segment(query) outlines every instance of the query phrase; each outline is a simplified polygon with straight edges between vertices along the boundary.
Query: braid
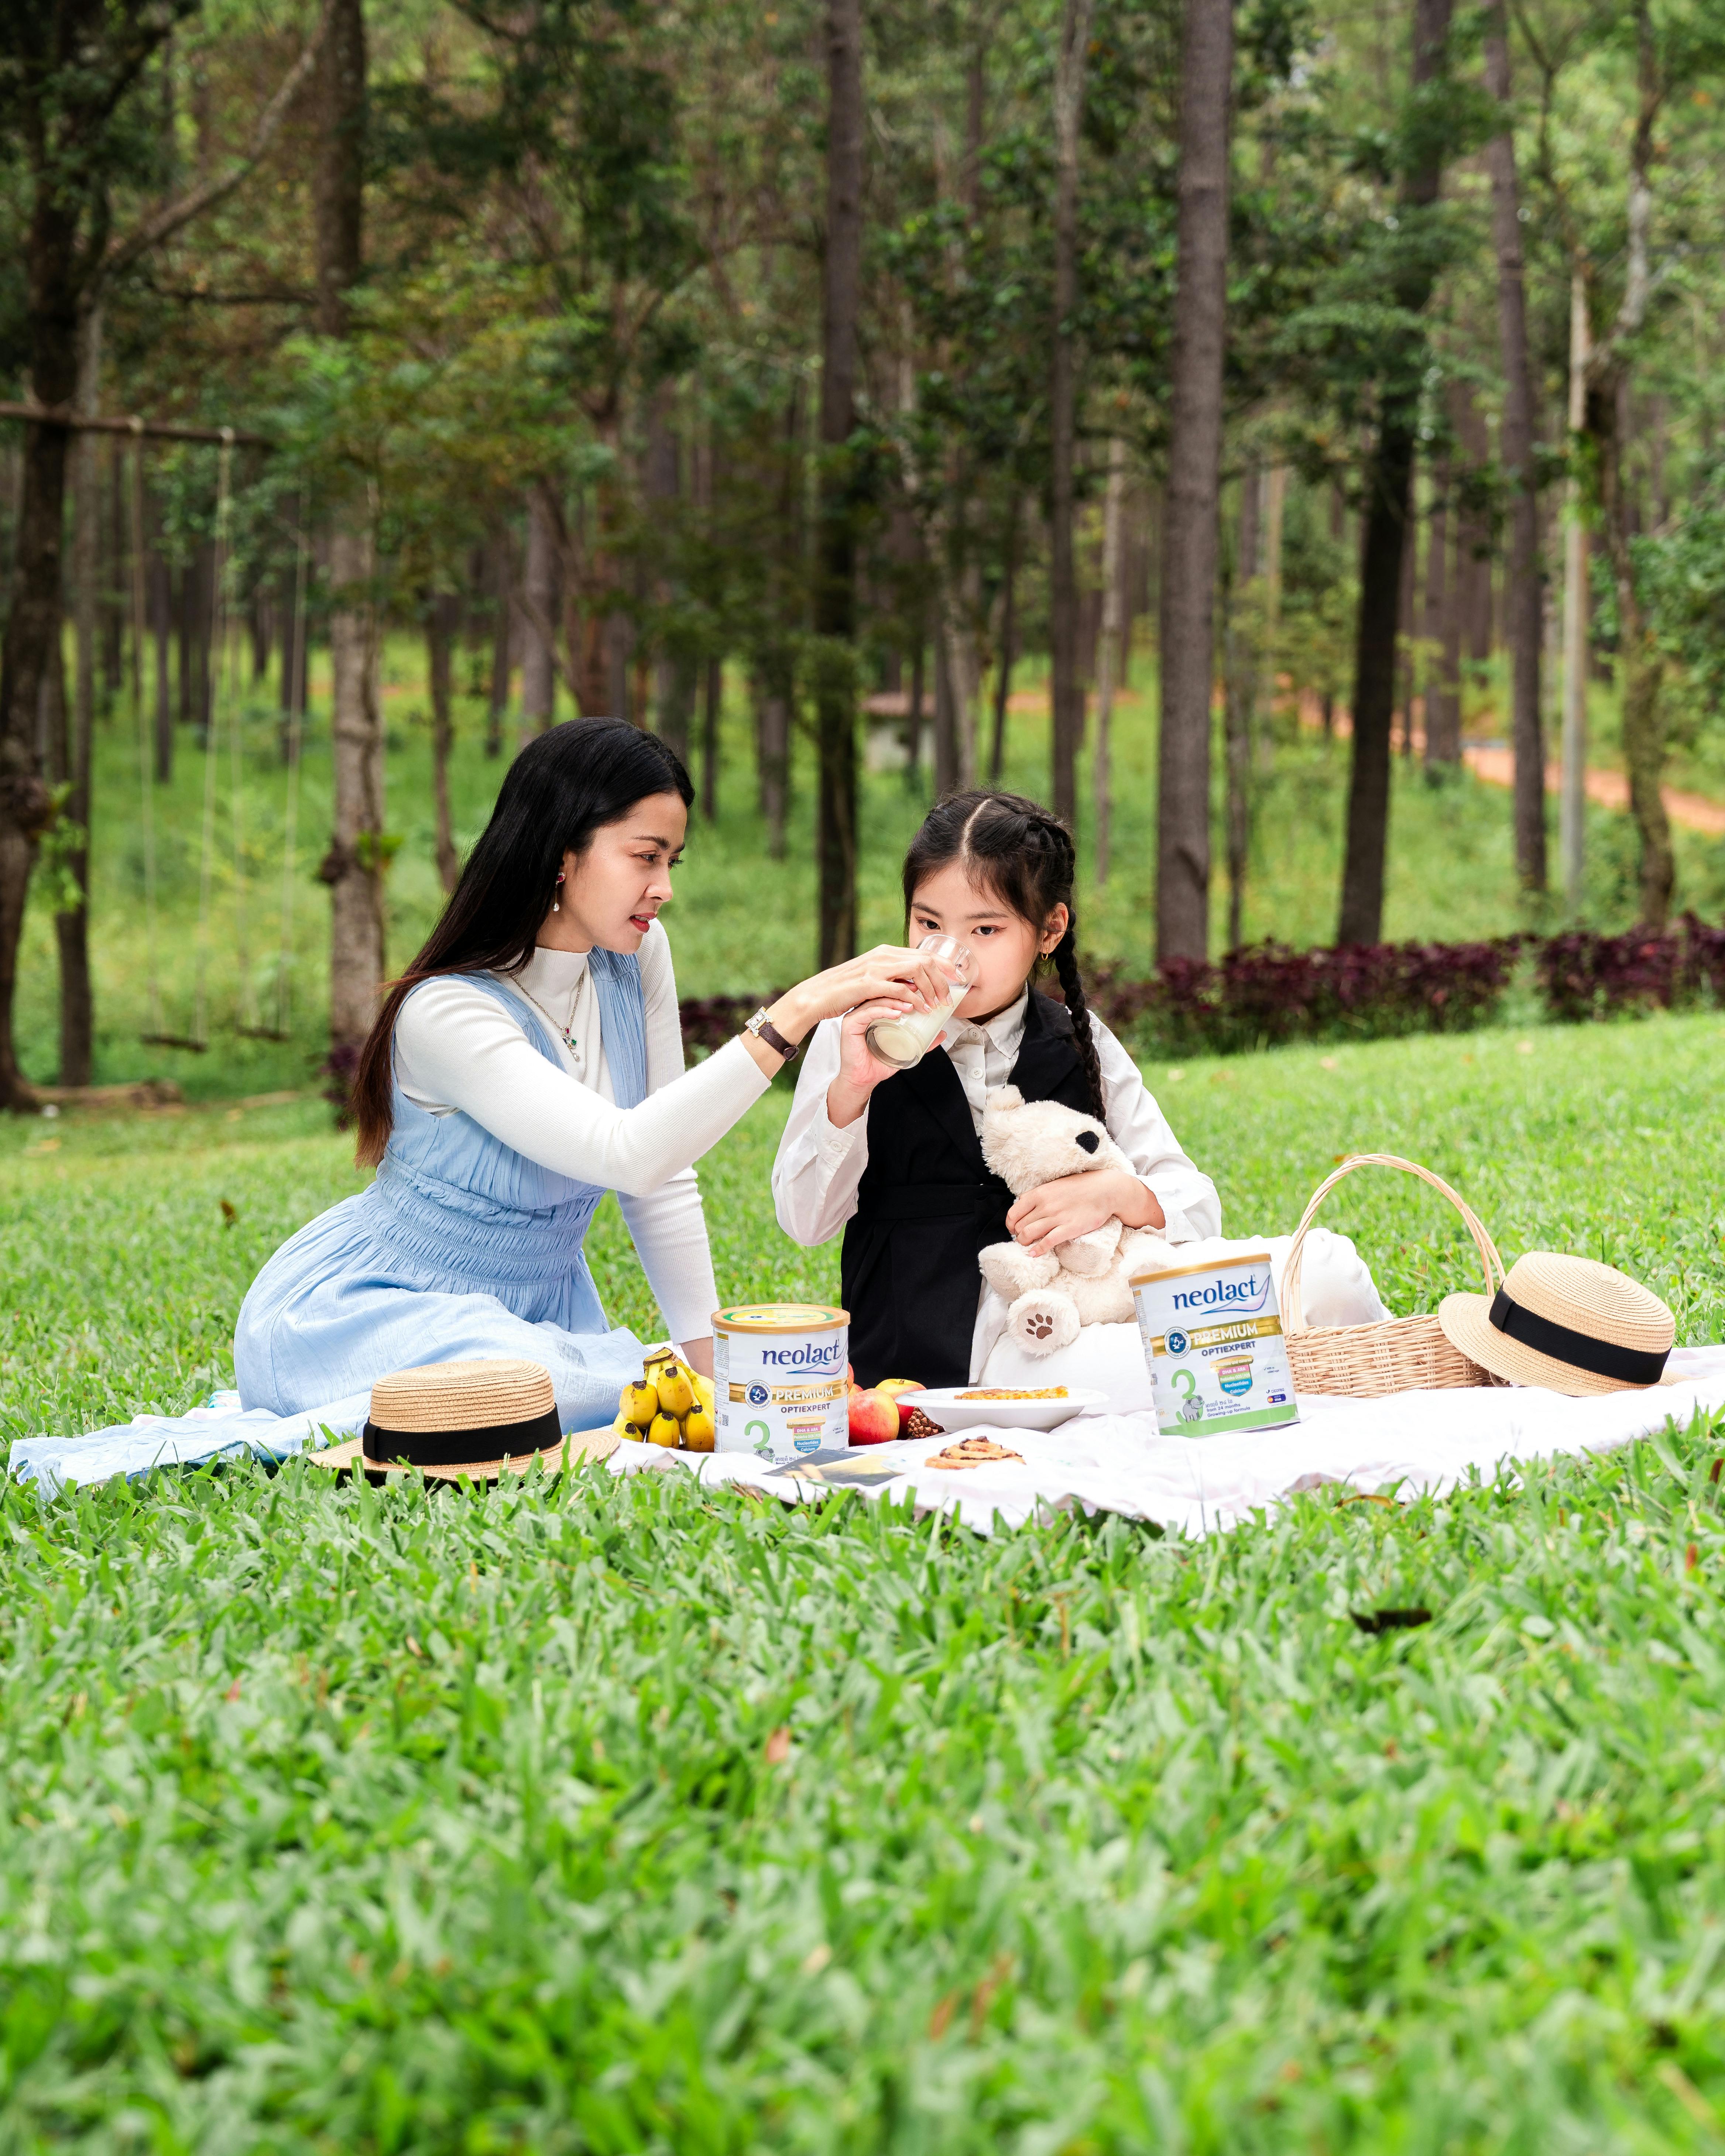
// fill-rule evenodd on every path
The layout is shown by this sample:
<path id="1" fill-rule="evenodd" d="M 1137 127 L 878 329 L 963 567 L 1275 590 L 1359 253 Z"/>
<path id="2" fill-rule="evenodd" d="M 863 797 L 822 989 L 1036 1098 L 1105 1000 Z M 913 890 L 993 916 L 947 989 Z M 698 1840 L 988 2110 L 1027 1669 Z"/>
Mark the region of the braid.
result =
<path id="1" fill-rule="evenodd" d="M 1072 1021 L 1074 1041 L 1091 1098 L 1093 1113 L 1098 1120 L 1105 1120 L 1105 1105 L 1101 1075 L 1087 1001 L 1076 956 L 1076 921 L 1070 921 L 1051 957 L 1065 995 L 1065 1005 Z"/>
<path id="2" fill-rule="evenodd" d="M 949 796 L 932 810 L 907 852 L 902 876 L 907 921 L 918 886 L 926 876 L 955 861 L 963 863 L 974 880 L 991 889 L 1020 918 L 1043 930 L 1057 905 L 1067 909 L 1068 924 L 1050 958 L 1061 985 L 1072 1026 L 1074 1043 L 1098 1120 L 1103 1118 L 1103 1091 L 1091 1016 L 1076 959 L 1076 850 L 1070 832 L 1062 821 L 1029 798 L 987 788 Z"/>

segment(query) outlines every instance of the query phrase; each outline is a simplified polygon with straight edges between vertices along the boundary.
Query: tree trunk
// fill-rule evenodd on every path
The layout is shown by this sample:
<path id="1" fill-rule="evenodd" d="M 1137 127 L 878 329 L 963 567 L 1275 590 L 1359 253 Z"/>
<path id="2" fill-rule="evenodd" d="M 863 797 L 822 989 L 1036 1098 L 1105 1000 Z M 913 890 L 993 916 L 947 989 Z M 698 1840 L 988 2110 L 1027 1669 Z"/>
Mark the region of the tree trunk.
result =
<path id="1" fill-rule="evenodd" d="M 106 477 L 101 578 L 102 659 L 105 709 L 110 715 L 124 685 L 126 628 L 128 613 L 125 576 L 126 550 L 125 540 L 126 515 L 121 453 L 117 441 L 110 437 L 102 459 Z"/>
<path id="2" fill-rule="evenodd" d="M 988 783 L 998 788 L 1002 782 L 1007 721 L 1015 654 L 1017 629 L 1015 610 L 1020 517 L 1020 507 L 1015 497 L 1009 510 L 1001 600 L 1001 618 Z M 922 674 L 920 649 L 913 679 L 911 765 L 915 766 L 916 750 L 915 736 L 920 732 Z"/>
<path id="3" fill-rule="evenodd" d="M 1171 363 L 1170 419 L 1160 634 L 1161 716 L 1158 814 L 1157 948 L 1158 959 L 1208 957 L 1209 924 L 1210 748 L 1228 243 L 1229 149 L 1233 44 L 1232 0 L 1187 0 L 1181 93 L 1177 251 L 1178 303 Z"/>
<path id="4" fill-rule="evenodd" d="M 1449 457 L 1439 457 L 1432 466 L 1432 500 L 1425 512 L 1425 603 L 1418 636 L 1425 649 L 1425 690 L 1420 699 L 1425 721 L 1425 768 L 1455 761 L 1449 753 L 1447 721 L 1449 685 L 1445 662 L 1445 629 L 1448 626 L 1446 608 L 1455 582 L 1449 573 Z"/>
<path id="5" fill-rule="evenodd" d="M 793 682 L 788 654 L 775 650 L 763 662 L 760 670 L 757 728 L 761 807 L 768 828 L 768 852 L 772 860 L 783 859 L 789 791 L 790 733 Z"/>
<path id="6" fill-rule="evenodd" d="M 857 767 L 855 726 L 854 485 L 845 451 L 854 429 L 860 271 L 864 130 L 861 0 L 828 0 L 826 17 L 829 72 L 826 228 L 823 271 L 822 466 L 814 613 L 819 778 L 816 847 L 818 871 L 818 963 L 824 968 L 852 955 L 856 948 Z"/>
<path id="7" fill-rule="evenodd" d="M 1381 937 L 1389 799 L 1390 744 L 1399 604 L 1424 357 L 1424 337 L 1413 330 L 1380 392 L 1379 430 L 1365 476 L 1359 601 L 1356 634 L 1352 750 L 1346 853 L 1337 937 L 1338 944 L 1375 944 Z M 1415 0 L 1412 82 L 1416 96 L 1445 67 L 1452 0 Z M 1421 162 L 1406 174 L 1401 192 L 1403 210 L 1415 214 L 1436 203 L 1441 178 L 1441 136 L 1428 128 Z M 1421 250 L 1408 258 L 1394 282 L 1394 303 L 1406 316 L 1423 316 L 1435 279 L 1430 251 Z"/>
<path id="8" fill-rule="evenodd" d="M 906 784 L 915 786 L 920 771 L 924 718 L 927 639 L 920 631 L 912 656 L 907 726 L 907 750 Z"/>
<path id="9" fill-rule="evenodd" d="M 1095 829 L 1094 878 L 1098 887 L 1106 883 L 1110 870 L 1111 793 L 1111 709 L 1117 685 L 1124 674 L 1126 606 L 1124 525 L 1126 449 L 1124 439 L 1117 434 L 1111 439 L 1104 507 L 1102 618 L 1099 636 L 1097 679 L 1097 720 L 1093 763 Z"/>
<path id="10" fill-rule="evenodd" d="M 98 436 L 87 430 L 75 435 L 73 446 L 74 525 L 72 591 L 76 671 L 64 767 L 59 776 L 70 785 L 61 814 L 78 836 L 73 847 L 61 855 L 65 870 L 79 895 L 77 904 L 55 915 L 59 978 L 59 1084 L 80 1086 L 92 1082 L 94 1012 L 88 937 L 92 746 L 96 701 L 100 566 L 100 480 Z M 80 314 L 76 408 L 82 416 L 95 416 L 99 410 L 102 330 L 100 307 L 89 305 Z"/>
<path id="11" fill-rule="evenodd" d="M 1411 760 L 1414 747 L 1415 633 L 1414 598 L 1418 577 L 1419 517 L 1414 499 L 1414 479 L 1410 472 L 1409 521 L 1398 606 L 1398 691 L 1396 703 L 1401 719 L 1400 747 L 1404 759 Z"/>
<path id="12" fill-rule="evenodd" d="M 454 839 L 449 786 L 449 762 L 454 738 L 452 679 L 453 651 L 460 607 L 454 593 L 439 593 L 431 598 L 427 613 L 428 675 L 432 716 L 433 782 L 435 819 L 435 860 L 440 883 L 446 895 L 454 892 L 461 865 Z"/>
<path id="13" fill-rule="evenodd" d="M 352 496 L 337 508 L 329 543 L 334 808 L 332 841 L 320 872 L 331 891 L 331 1038 L 338 1070 L 362 1045 L 373 1022 L 384 969 L 383 880 L 385 870 L 383 737 L 377 686 L 377 615 L 373 593 L 374 546 L 367 502 Z M 361 275 L 367 41 L 362 0 L 328 0 L 329 25 L 319 63 L 318 146 L 314 178 L 318 331 L 327 338 L 344 337 L 348 327 L 348 293 Z"/>
<path id="14" fill-rule="evenodd" d="M 1668 87 L 1661 69 L 1649 0 L 1634 0 L 1638 49 L 1638 110 L 1630 160 L 1624 294 L 1611 336 L 1589 362 L 1584 428 L 1595 447 L 1601 531 L 1618 605 L 1618 673 L 1621 689 L 1623 742 L 1631 806 L 1640 844 L 1641 925 L 1662 931 L 1668 917 L 1675 885 L 1675 865 L 1661 787 L 1667 742 L 1662 702 L 1664 663 L 1643 608 L 1632 547 L 1640 524 L 1626 469 L 1630 408 L 1630 387 L 1635 340 L 1644 327 L 1652 281 L 1649 245 L 1653 203 L 1650 175 L 1655 151 L 1654 128 Z"/>
<path id="15" fill-rule="evenodd" d="M 490 551 L 494 578 L 493 590 L 494 607 L 490 687 L 485 749 L 488 760 L 501 754 L 503 729 L 509 703 L 511 674 L 511 639 L 514 628 L 511 612 L 510 542 L 506 531 L 500 529 L 493 536 Z"/>
<path id="16" fill-rule="evenodd" d="M 1083 690 L 1078 666 L 1078 602 L 1074 545 L 1076 377 L 1076 318 L 1079 302 L 1077 210 L 1080 135 L 1086 69 L 1095 0 L 1065 0 L 1055 87 L 1056 183 L 1054 231 L 1054 312 L 1050 384 L 1050 683 L 1054 813 L 1070 826 L 1076 823 L 1076 759 L 1084 729 Z"/>
<path id="17" fill-rule="evenodd" d="M 35 1101 L 18 1067 L 13 1026 L 18 962 L 28 881 L 40 839 L 54 819 L 54 802 L 42 776 L 39 729 L 42 698 L 60 639 L 63 603 L 63 526 L 69 434 L 64 427 L 32 423 L 25 429 L 22 498 L 18 524 L 16 578 L 0 667 L 0 1107 L 29 1108 Z M 31 392 L 44 405 L 64 404 L 74 393 L 77 380 L 78 321 L 74 272 L 77 241 L 76 213 L 55 190 L 42 185 L 36 189 L 25 251 Z"/>
<path id="18" fill-rule="evenodd" d="M 1588 533 L 1582 513 L 1582 491 L 1579 475 L 1571 475 L 1565 490 L 1563 674 L 1561 838 L 1566 902 L 1572 916 L 1579 916 L 1584 892 L 1586 777 L 1588 752 L 1587 688 L 1589 627 Z M 1574 474 L 1586 419 L 1586 381 L 1589 355 L 1589 329 L 1585 281 L 1578 270 L 1572 278 L 1567 447 Z"/>
<path id="19" fill-rule="evenodd" d="M 1257 579 L 1263 475 L 1255 463 L 1248 466 L 1242 482 L 1235 567 L 1231 576 L 1224 571 L 1223 646 L 1225 803 L 1224 835 L 1228 893 L 1227 949 L 1238 949 L 1242 940 L 1244 896 L 1249 865 L 1250 829 L 1251 732 L 1257 692 L 1257 659 L 1253 627 L 1244 603 L 1246 592 Z"/>
<path id="20" fill-rule="evenodd" d="M 1504 389 L 1499 435 L 1500 462 L 1511 491 L 1504 624 L 1511 664 L 1512 731 L 1515 763 L 1514 820 L 1517 866 L 1524 889 L 1543 894 L 1548 884 L 1544 744 L 1541 701 L 1542 597 L 1538 555 L 1538 504 L 1536 461 L 1536 389 L 1529 345 L 1518 187 L 1512 131 L 1507 124 L 1486 146 L 1485 157 L 1491 183 L 1494 240 L 1497 264 L 1499 331 Z M 1497 0 L 1486 19 L 1485 59 L 1487 91 L 1507 110 L 1512 93 L 1504 6 Z"/>
<path id="21" fill-rule="evenodd" d="M 172 631 L 172 589 L 171 568 L 160 547 L 159 542 L 151 554 L 149 569 L 150 604 L 155 651 L 154 689 L 154 770 L 157 783 L 166 784 L 172 781 L 174 746 L 174 711 L 172 691 L 170 649 Z"/>
<path id="22" fill-rule="evenodd" d="M 933 773 L 935 797 L 937 801 L 960 789 L 960 767 L 958 736 L 948 641 L 942 627 L 937 626 L 934 639 L 934 680 Z"/>
<path id="23" fill-rule="evenodd" d="M 723 661 L 716 656 L 708 659 L 705 670 L 701 793 L 701 813 L 707 823 L 716 822 L 718 811 L 718 776 L 721 749 L 720 726 L 721 712 Z"/>
<path id="24" fill-rule="evenodd" d="M 523 747 L 534 733 L 545 732 L 553 722 L 555 712 L 555 667 L 550 638 L 554 628 L 557 603 L 557 549 L 550 505 L 540 485 L 529 490 L 526 557 L 523 583 L 524 597 L 521 743 Z"/>
<path id="25" fill-rule="evenodd" d="M 174 623 L 177 660 L 176 674 L 177 721 L 182 726 L 190 726 L 193 717 L 193 655 L 198 556 L 195 551 L 181 565 L 174 583 Z"/>

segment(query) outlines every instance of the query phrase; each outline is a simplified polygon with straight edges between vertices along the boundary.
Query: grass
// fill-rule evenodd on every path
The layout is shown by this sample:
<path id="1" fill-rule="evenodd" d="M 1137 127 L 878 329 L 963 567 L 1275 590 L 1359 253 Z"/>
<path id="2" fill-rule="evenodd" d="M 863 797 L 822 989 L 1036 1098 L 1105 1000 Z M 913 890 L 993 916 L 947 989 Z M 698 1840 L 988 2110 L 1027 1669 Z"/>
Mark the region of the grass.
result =
<path id="1" fill-rule="evenodd" d="M 1718 1432 L 1705 1428 L 1399 1508 L 1321 1493 L 1204 1545 L 1073 1518 L 989 1541 L 848 1501 L 819 1517 L 696 1490 L 674 1474 L 614 1486 L 601 1475 L 476 1497 L 328 1489 L 302 1467 L 185 1474 L 54 1502 L 0 1483 L 0 2132 L 8 2149 L 424 2151 L 1645 2151 L 1717 2148 L 1725 2117 L 1725 1832 L 1717 1728 L 1725 1698 Z M 1150 1071 L 1189 1148 L 1217 1171 L 1230 1225 L 1285 1225 L 1337 1151 L 1382 1144 L 1431 1161 L 1471 1196 L 1509 1251 L 1534 1240 L 1613 1256 L 1673 1299 L 1685 1339 L 1720 1334 L 1725 1152 L 1713 1082 L 1725 1021 L 1697 1016 L 1610 1027 L 1290 1051 Z M 225 1338 L 249 1271 L 280 1235 L 356 1181 L 343 1147 L 307 1104 L 0 1127 L 0 1393 L 7 1427 L 74 1427 L 142 1400 L 175 1408 L 228 1374 Z M 835 1253 L 795 1251 L 773 1229 L 764 1176 L 785 1103 L 770 1096 L 703 1167 L 722 1291 L 832 1292 Z M 1466 1244 L 1421 1188 L 1355 1177 L 1334 1203 L 1400 1308 L 1467 1281 Z M 614 1214 L 597 1229 L 597 1274 L 616 1315 L 655 1322 Z M 1349 1613 L 1417 1604 L 1430 1626 L 1364 1637 Z"/>
<path id="2" fill-rule="evenodd" d="M 474 1497 L 328 1489 L 302 1467 L 171 1475 L 51 1502 L 0 1479 L 0 2148 L 8 2150 L 701 2151 L 1667 2151 L 1725 2139 L 1725 1851 L 1717 1730 L 1725 1698 L 1719 1429 L 1704 1427 L 1400 1508 L 1322 1493 L 1201 1546 L 1115 1521 L 1064 1520 L 991 1541 L 847 1501 L 818 1516 L 696 1491 L 675 1474 L 614 1485 L 600 1475 Z M 307 753 L 292 1041 L 238 1039 L 229 854 L 217 859 L 209 1055 L 146 1049 L 141 849 L 124 740 L 100 738 L 95 895 L 102 1077 L 177 1075 L 186 1109 L 0 1123 L 0 1438 L 184 1408 L 230 1377 L 234 1315 L 261 1259 L 360 1179 L 319 1101 L 243 1098 L 305 1083 L 319 1052 L 324 899 L 309 876 L 327 813 L 327 743 Z M 1339 1154 L 1369 1147 L 1427 1160 L 1471 1197 L 1505 1248 L 1566 1247 L 1619 1262 L 1671 1300 L 1685 1341 L 1725 1337 L 1725 1146 L 1716 1102 L 1725 1020 L 1713 1015 L 1286 1051 L 1147 1070 L 1189 1150 L 1218 1177 L 1230 1231 L 1285 1229 Z M 685 988 L 750 990 L 795 973 L 810 940 L 807 767 L 784 865 L 761 861 L 741 710 L 730 710 L 722 822 L 696 836 L 672 927 Z M 1504 794 L 1398 774 L 1388 931 L 1454 937 L 1517 925 Z M 1310 942 L 1328 934 L 1339 842 L 1341 753 L 1284 744 L 1260 814 L 1248 932 Z M 766 1178 L 788 1100 L 777 1088 L 701 1166 L 721 1295 L 835 1296 L 837 1250 L 796 1250 L 773 1225 Z M 1470 1245 L 1438 1199 L 1404 1178 L 1354 1177 L 1324 1215 L 1360 1241 L 1394 1308 L 1425 1308 L 1473 1277 Z M 1148 946 L 1148 699 L 1122 716 L 1116 877 L 1086 908 L 1091 947 L 1134 958 Z M 404 952 L 434 914 L 424 743 L 408 660 L 393 654 L 394 952 Z M 190 1011 L 203 759 L 187 744 L 162 811 L 163 988 L 173 1024 Z M 921 800 L 886 776 L 865 788 L 865 928 L 894 933 L 893 872 Z M 248 878 L 274 879 L 283 793 L 261 704 L 248 726 Z M 588 1242 L 608 1310 L 648 1336 L 662 1325 L 608 1200 Z M 52 937 L 33 916 L 22 998 L 28 1068 L 53 1069 Z M 1630 864 L 1622 819 L 1595 819 L 1595 916 L 1622 919 Z M 459 826 L 470 838 L 495 787 L 467 711 L 455 776 Z M 1430 1626 L 1366 1638 L 1350 1612 L 1420 1604 Z M 1019 720 L 1008 778 L 1040 786 L 1040 725 Z M 253 896 L 254 995 L 268 1003 L 268 937 Z M 1684 854 L 1693 896 L 1719 850 Z"/>
<path id="3" fill-rule="evenodd" d="M 226 740 L 218 751 L 204 977 L 212 1040 L 207 1055 L 144 1045 L 143 1034 L 188 1030 L 197 1003 L 205 757 L 182 729 L 172 784 L 156 792 L 157 994 L 153 1015 L 142 830 L 135 747 L 123 712 L 97 729 L 92 907 L 99 1081 L 172 1076 L 193 1100 L 231 1097 L 308 1084 L 325 1050 L 328 897 L 315 875 L 329 825 L 330 744 L 320 675 L 302 772 L 288 963 L 292 1038 L 280 1044 L 244 1036 L 236 1026 L 275 1017 L 280 978 L 286 780 L 279 760 L 277 716 L 263 693 L 244 701 L 240 837 L 236 858 Z M 765 860 L 742 683 L 733 680 L 726 710 L 719 824 L 696 824 L 669 922 L 685 993 L 755 993 L 797 978 L 809 966 L 814 936 L 811 744 L 798 739 L 786 860 Z M 1500 933 L 1529 922 L 1513 874 L 1507 793 L 1464 774 L 1440 786 L 1397 763 L 1384 929 L 1389 938 L 1458 939 Z M 1244 934 L 1307 946 L 1333 935 L 1347 779 L 1347 746 L 1308 737 L 1277 745 L 1271 770 L 1260 775 Z M 1080 763 L 1081 906 L 1085 947 L 1141 974 L 1150 967 L 1154 849 L 1155 683 L 1145 662 L 1116 716 L 1113 873 L 1100 891 L 1091 879 L 1092 822 L 1088 758 Z M 438 911 L 422 660 L 417 648 L 397 640 L 385 665 L 389 821 L 401 844 L 390 875 L 389 957 L 403 963 L 427 933 Z M 864 938 L 895 939 L 902 929 L 897 866 L 928 797 L 892 773 L 865 780 L 860 879 Z M 52 918 L 39 887 L 23 945 L 17 1017 L 25 1070 L 46 1083 L 57 1064 L 57 973 Z M 1600 927 L 1629 926 L 1636 891 L 1633 835 L 1625 817 L 1592 813 L 1588 914 Z M 461 697 L 452 786 L 458 840 L 469 844 L 487 817 L 503 766 L 482 755 L 483 716 L 476 699 Z M 1725 906 L 1725 845 L 1679 833 L 1680 900 L 1715 917 Z M 1046 794 L 1046 718 L 1029 711 L 1013 715 L 1004 778 L 1012 786 Z M 1227 916 L 1219 844 L 1212 927 L 1219 949 Z"/>

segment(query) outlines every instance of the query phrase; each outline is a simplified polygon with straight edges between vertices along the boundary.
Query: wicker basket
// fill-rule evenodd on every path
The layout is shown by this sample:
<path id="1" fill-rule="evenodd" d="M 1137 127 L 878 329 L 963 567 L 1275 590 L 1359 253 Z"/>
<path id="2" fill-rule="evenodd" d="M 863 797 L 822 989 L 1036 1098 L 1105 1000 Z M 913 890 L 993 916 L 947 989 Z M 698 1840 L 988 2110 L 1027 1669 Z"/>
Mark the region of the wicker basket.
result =
<path id="1" fill-rule="evenodd" d="M 1399 1157 L 1375 1153 L 1349 1157 L 1313 1193 L 1296 1230 L 1284 1271 L 1282 1313 L 1289 1362 L 1296 1392 L 1373 1398 L 1406 1390 L 1490 1386 L 1497 1381 L 1448 1340 L 1434 1313 L 1349 1327 L 1306 1327 L 1303 1323 L 1300 1280 L 1305 1238 L 1323 1201 L 1335 1186 L 1360 1167 L 1390 1168 L 1418 1176 L 1446 1198 L 1459 1213 L 1479 1252 L 1488 1297 L 1502 1285 L 1505 1268 L 1494 1243 L 1477 1217 L 1455 1190 L 1428 1168 Z"/>

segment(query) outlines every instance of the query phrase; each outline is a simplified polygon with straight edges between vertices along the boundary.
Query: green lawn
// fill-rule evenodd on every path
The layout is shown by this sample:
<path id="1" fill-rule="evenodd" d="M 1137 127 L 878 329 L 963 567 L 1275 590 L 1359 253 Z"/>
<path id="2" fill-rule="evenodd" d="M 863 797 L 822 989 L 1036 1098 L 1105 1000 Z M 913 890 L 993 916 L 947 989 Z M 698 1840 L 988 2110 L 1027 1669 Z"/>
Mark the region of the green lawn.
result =
<path id="1" fill-rule="evenodd" d="M 1725 1830 L 1719 1733 L 1725 1697 L 1718 1431 L 1697 1428 L 1619 1456 L 1399 1508 L 1321 1495 L 1201 1546 L 1117 1522 L 1062 1522 L 988 1541 L 847 1502 L 814 1517 L 663 1478 L 588 1478 L 475 1497 L 328 1489 L 304 1468 L 185 1475 L 51 1502 L 0 1484 L 7 1553 L 0 1602 L 0 2121 L 14 2149 L 1100 2151 L 1709 2149 L 1725 2134 Z M 1338 1152 L 1379 1145 L 1422 1157 L 1460 1183 L 1511 1252 L 1535 1241 L 1613 1257 L 1671 1297 L 1686 1340 L 1725 1331 L 1725 1149 L 1715 1079 L 1725 1024 L 1717 1016 L 1288 1052 L 1148 1072 L 1191 1150 L 1217 1173 L 1230 1227 L 1283 1226 Z M 142 1403 L 177 1408 L 228 1375 L 227 1335 L 246 1279 L 278 1237 L 357 1181 L 343 1147 L 312 1104 L 0 1126 L 0 1410 L 8 1430 L 77 1427 Z M 835 1254 L 796 1252 L 772 1228 L 764 1177 L 785 1101 L 770 1096 L 704 1168 L 722 1292 L 834 1291 Z M 1466 1244 L 1423 1188 L 1356 1178 L 1335 1204 L 1400 1308 L 1467 1281 Z M 613 1213 L 596 1236 L 609 1306 L 645 1331 L 655 1322 Z M 1430 1626 L 1368 1639 L 1348 1612 L 1420 1603 Z"/>

